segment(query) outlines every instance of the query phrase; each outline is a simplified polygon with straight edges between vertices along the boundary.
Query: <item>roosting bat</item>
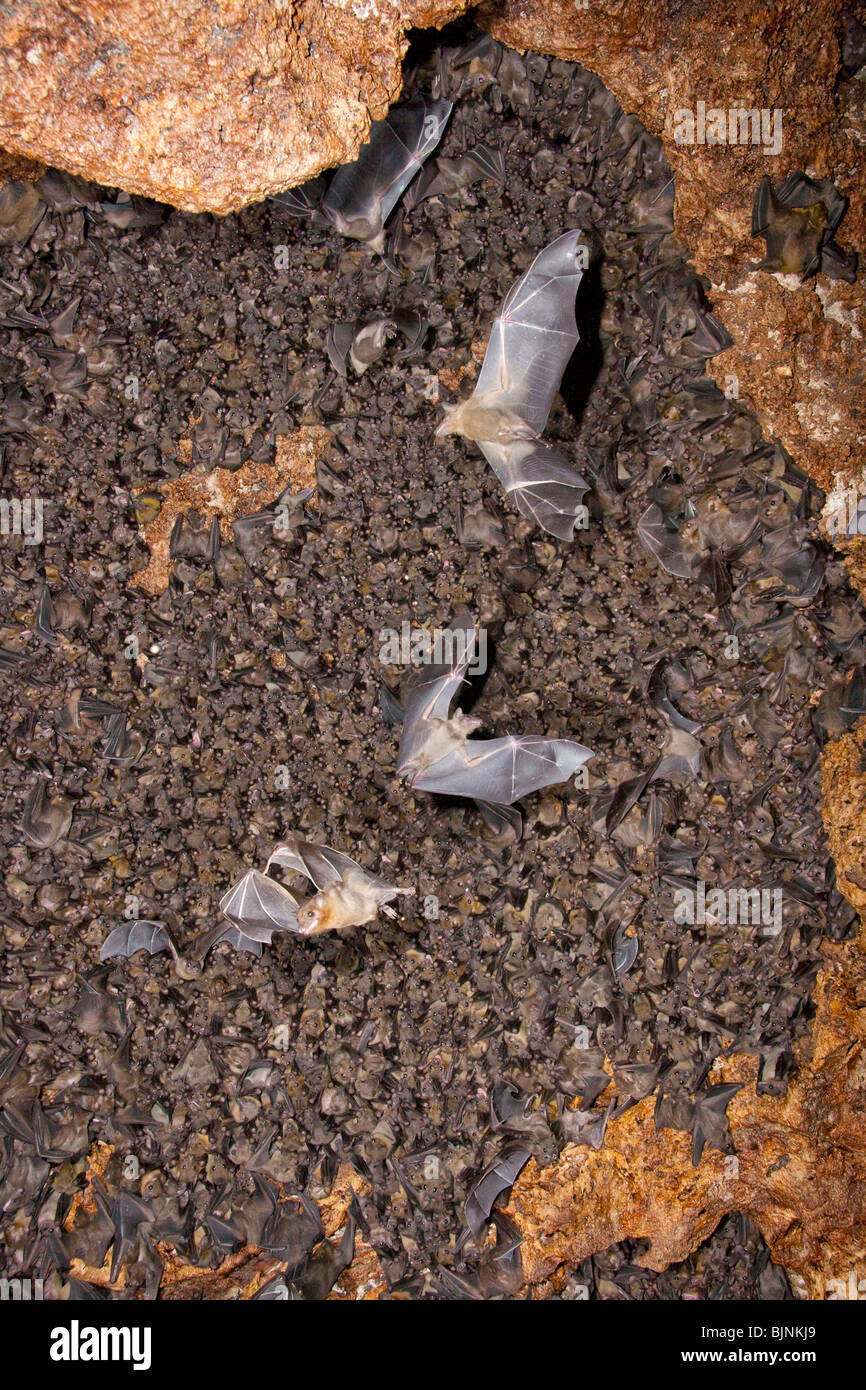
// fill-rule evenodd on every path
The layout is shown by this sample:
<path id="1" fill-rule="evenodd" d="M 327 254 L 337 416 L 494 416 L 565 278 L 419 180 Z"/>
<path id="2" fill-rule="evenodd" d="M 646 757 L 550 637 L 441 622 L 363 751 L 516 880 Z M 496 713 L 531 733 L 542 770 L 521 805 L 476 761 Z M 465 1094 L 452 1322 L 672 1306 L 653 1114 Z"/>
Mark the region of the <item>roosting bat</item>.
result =
<path id="1" fill-rule="evenodd" d="M 493 470 L 522 513 L 559 538 L 571 539 L 588 484 L 568 463 L 560 452 L 539 442 L 566 366 L 578 341 L 574 303 L 583 268 L 578 245 L 581 232 L 571 230 L 544 248 L 507 295 L 495 321 L 474 395 L 449 410 L 436 435 L 459 434 L 478 442 Z"/>
<path id="2" fill-rule="evenodd" d="M 401 196 L 425 161 L 438 145 L 453 106 L 449 99 L 429 100 L 418 94 L 411 101 L 392 108 L 385 120 L 372 123 L 368 141 L 362 147 L 357 160 L 338 169 L 319 203 L 319 181 L 276 196 L 273 200 L 288 213 L 330 223 L 342 234 L 359 240 L 381 253 L 385 244 L 385 224 Z"/>
<path id="3" fill-rule="evenodd" d="M 227 938 L 238 948 L 251 949 L 247 942 L 270 944 L 274 933 L 286 931 L 305 936 L 350 926 L 362 925 L 374 920 L 379 906 L 410 890 L 397 888 L 367 874 L 354 860 L 327 847 L 314 844 L 293 836 L 275 848 L 268 861 L 264 873 L 252 869 L 222 898 L 219 908 L 231 924 L 208 944 Z M 289 868 L 309 879 L 318 891 L 305 902 L 267 873 L 273 863 Z"/>
<path id="4" fill-rule="evenodd" d="M 768 254 L 753 268 L 801 274 L 803 280 L 820 268 L 829 278 L 852 282 L 856 279 L 857 253 L 844 251 L 835 240 L 835 234 L 849 204 L 831 181 L 811 178 L 800 170 L 793 170 L 776 191 L 767 175 L 763 178 L 754 198 L 752 218 L 752 235 L 764 237 Z"/>
<path id="5" fill-rule="evenodd" d="M 398 757 L 398 775 L 405 775 L 413 788 L 507 806 L 536 790 L 566 780 L 594 754 L 583 746 L 573 741 L 533 736 L 473 740 L 468 737 L 483 722 L 458 710 L 449 718 L 450 706 L 474 657 L 471 649 L 453 662 L 424 666 L 413 680 L 408 693 Z"/>

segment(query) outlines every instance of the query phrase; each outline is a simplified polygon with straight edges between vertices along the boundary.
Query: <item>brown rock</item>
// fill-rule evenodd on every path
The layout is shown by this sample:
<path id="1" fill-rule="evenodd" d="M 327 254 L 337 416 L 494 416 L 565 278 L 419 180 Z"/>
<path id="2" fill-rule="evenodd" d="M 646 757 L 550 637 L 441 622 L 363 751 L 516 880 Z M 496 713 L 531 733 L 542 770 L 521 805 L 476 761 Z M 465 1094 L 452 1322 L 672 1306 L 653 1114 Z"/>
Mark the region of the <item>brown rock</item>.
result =
<path id="1" fill-rule="evenodd" d="M 603 1149 L 569 1146 L 555 1166 L 539 1171 L 531 1162 L 518 1179 L 506 1210 L 524 1234 L 523 1257 L 526 1281 L 547 1291 L 547 1282 L 558 1270 L 574 1268 L 590 1255 L 624 1239 L 649 1238 L 651 1247 L 638 1263 L 656 1271 L 684 1258 L 708 1237 L 728 1211 L 745 1212 L 759 1227 L 775 1261 L 786 1269 L 796 1292 L 804 1298 L 851 1297 L 851 1289 L 866 1289 L 866 1149 L 863 1118 L 866 1095 L 866 941 L 861 940 L 826 948 L 827 962 L 817 984 L 813 1037 L 800 1047 L 798 1071 L 783 1099 L 755 1096 L 756 1059 L 735 1055 L 716 1065 L 710 1080 L 745 1082 L 727 1110 L 736 1159 L 707 1148 L 697 1169 L 691 1164 L 691 1136 L 672 1130 L 655 1131 L 651 1098 L 608 1125 Z"/>
<path id="2" fill-rule="evenodd" d="M 467 7 L 464 0 L 278 0 L 268 4 L 234 0 L 126 0 L 122 7 L 105 0 L 47 0 L 38 6 L 14 0 L 0 9 L 0 140 L 6 150 L 191 211 L 229 212 L 355 157 L 373 119 L 381 119 L 399 92 L 407 28 L 446 22 Z"/>
<path id="3" fill-rule="evenodd" d="M 231 520 L 266 508 L 290 485 L 295 493 L 316 485 L 316 464 L 323 455 L 332 435 L 322 427 L 305 427 L 292 435 L 277 437 L 274 464 L 247 462 L 235 471 L 218 468 L 209 471 L 201 465 L 147 492 L 158 491 L 163 501 L 157 516 L 143 528 L 143 537 L 152 557 L 147 568 L 134 574 L 129 583 L 152 595 L 162 592 L 168 585 L 171 567 L 169 552 L 172 530 L 178 516 L 194 512 L 204 520 L 218 515 L 223 540 L 231 540 Z M 188 457 L 191 452 L 190 440 L 180 440 L 178 447 L 179 456 Z"/>

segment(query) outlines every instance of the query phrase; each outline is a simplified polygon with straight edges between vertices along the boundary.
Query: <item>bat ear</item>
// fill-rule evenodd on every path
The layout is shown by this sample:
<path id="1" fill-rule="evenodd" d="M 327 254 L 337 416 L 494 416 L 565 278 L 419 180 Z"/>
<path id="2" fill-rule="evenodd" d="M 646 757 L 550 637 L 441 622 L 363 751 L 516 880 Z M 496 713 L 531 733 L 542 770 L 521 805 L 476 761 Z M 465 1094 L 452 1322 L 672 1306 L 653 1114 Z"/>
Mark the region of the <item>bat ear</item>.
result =
<path id="1" fill-rule="evenodd" d="M 451 417 L 457 406 L 443 403 L 442 408 L 445 412 L 445 416 L 438 426 L 435 432 L 435 437 L 440 438 L 445 436 L 451 433 Z"/>

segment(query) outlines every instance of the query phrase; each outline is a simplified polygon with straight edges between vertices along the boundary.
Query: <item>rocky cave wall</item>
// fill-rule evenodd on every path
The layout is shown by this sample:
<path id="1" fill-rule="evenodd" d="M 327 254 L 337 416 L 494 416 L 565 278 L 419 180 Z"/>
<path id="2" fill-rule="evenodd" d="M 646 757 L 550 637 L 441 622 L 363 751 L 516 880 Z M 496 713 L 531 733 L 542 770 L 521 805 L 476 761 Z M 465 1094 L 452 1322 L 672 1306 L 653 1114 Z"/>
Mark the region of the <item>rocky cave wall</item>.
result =
<path id="1" fill-rule="evenodd" d="M 845 246 L 866 254 L 863 82 L 839 74 L 846 7 L 840 0 L 817 0 L 809 9 L 759 3 L 746 14 L 730 0 L 709 9 L 693 0 L 612 0 L 601 9 L 591 0 L 549 0 L 543 5 L 500 0 L 482 7 L 477 18 L 500 41 L 579 62 L 599 74 L 624 107 L 662 138 L 676 178 L 675 230 L 709 284 L 709 297 L 735 342 L 709 365 L 716 380 L 750 404 L 765 428 L 826 491 L 866 490 L 863 344 L 866 327 L 862 273 L 854 284 L 755 272 L 764 245 L 751 237 L 751 201 L 763 174 L 778 182 L 793 168 L 833 181 L 851 204 L 840 235 Z M 399 94 L 408 29 L 443 25 L 467 9 L 464 0 L 283 0 L 266 6 L 225 0 L 46 3 L 38 8 L 13 0 L 0 14 L 0 175 L 30 178 L 48 164 L 192 211 L 229 212 L 354 157 L 370 126 Z M 523 1232 L 526 1278 L 543 1288 L 564 1269 L 626 1236 L 651 1240 L 645 1262 L 655 1269 L 687 1255 L 731 1209 L 749 1213 L 802 1296 L 821 1297 L 866 1276 L 866 1168 L 861 1117 L 866 1097 L 866 972 L 861 939 L 826 947 L 811 1038 L 800 1049 L 798 1072 L 784 1100 L 755 1096 L 755 1060 L 739 1055 L 717 1066 L 712 1079 L 746 1081 L 729 1111 L 739 1170 L 733 1179 L 722 1155 L 709 1151 L 695 1170 L 686 1137 L 669 1130 L 655 1133 L 649 1100 L 610 1125 L 603 1150 L 569 1149 L 554 1168 L 540 1172 L 530 1163 L 514 1190 L 509 1211 Z M 864 766 L 866 727 L 862 724 L 829 747 L 824 758 L 825 818 L 841 887 L 861 913 L 866 909 Z M 678 144 L 674 138 L 678 111 L 705 106 L 781 111 L 783 144 L 777 154 L 753 145 Z M 862 591 L 866 565 L 857 540 L 845 543 L 846 561 Z"/>

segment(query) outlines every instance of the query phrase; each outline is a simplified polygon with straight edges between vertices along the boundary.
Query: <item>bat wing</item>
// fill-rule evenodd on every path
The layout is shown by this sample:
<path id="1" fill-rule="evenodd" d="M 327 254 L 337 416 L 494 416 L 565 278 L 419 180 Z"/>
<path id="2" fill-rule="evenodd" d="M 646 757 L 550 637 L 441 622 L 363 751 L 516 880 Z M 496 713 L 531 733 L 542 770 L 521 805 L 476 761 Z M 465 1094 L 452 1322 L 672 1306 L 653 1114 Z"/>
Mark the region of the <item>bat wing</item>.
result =
<path id="1" fill-rule="evenodd" d="M 580 230 L 565 233 L 540 252 L 526 272 L 509 291 L 496 318 L 476 388 L 477 396 L 500 391 L 504 397 L 503 403 L 515 411 L 537 435 L 542 433 L 565 369 L 579 339 L 575 315 L 575 296 L 583 274 L 577 255 Z"/>
<path id="2" fill-rule="evenodd" d="M 142 948 L 152 955 L 170 948 L 170 940 L 166 928 L 160 923 L 149 920 L 133 920 L 123 923 L 112 930 L 104 941 L 100 950 L 100 960 L 103 961 L 114 956 L 131 956 Z"/>
<path id="3" fill-rule="evenodd" d="M 660 505 L 654 501 L 639 520 L 637 526 L 638 538 L 646 550 L 657 559 L 666 571 L 678 577 L 689 578 L 692 566 L 683 549 L 681 540 L 677 528 L 668 521 Z"/>
<path id="4" fill-rule="evenodd" d="M 276 847 L 269 858 L 266 869 L 273 863 L 290 868 L 310 879 L 317 889 L 321 890 L 333 883 L 340 882 L 348 869 L 363 872 L 357 863 L 347 856 L 326 847 L 293 836 Z"/>
<path id="5" fill-rule="evenodd" d="M 410 779 L 412 787 L 442 794 L 465 796 L 506 806 L 543 787 L 565 781 L 594 754 L 588 749 L 572 741 L 529 736 L 466 741 L 465 751 L 455 750 Z"/>
<path id="6" fill-rule="evenodd" d="M 241 931 L 245 938 L 270 944 L 273 932 L 288 931 L 298 932 L 297 901 L 289 891 L 273 879 L 253 869 L 248 871 L 243 877 L 220 901 L 220 909 L 233 925 Z"/>
<path id="7" fill-rule="evenodd" d="M 570 466 L 559 451 L 530 440 L 517 439 L 504 444 L 479 440 L 479 445 L 504 488 L 523 515 L 534 521 L 549 533 L 567 540 L 573 539 L 575 525 L 583 505 L 582 500 L 590 485 Z"/>
<path id="8" fill-rule="evenodd" d="M 423 163 L 439 143 L 453 105 L 449 100 L 426 101 L 420 94 L 409 102 L 393 108 L 384 120 L 372 124 L 368 141 L 361 149 L 357 160 L 338 169 L 321 204 L 323 213 L 337 225 L 360 221 L 369 222 L 375 230 L 383 225 L 404 191 Z"/>
<path id="9" fill-rule="evenodd" d="M 398 756 L 398 773 L 414 759 L 427 740 L 429 733 L 428 721 L 432 719 L 447 719 L 451 705 L 465 677 L 466 671 L 474 659 L 474 652 L 467 640 L 450 663 L 433 663 L 421 667 L 411 681 L 407 696 L 403 718 L 403 729 Z"/>

